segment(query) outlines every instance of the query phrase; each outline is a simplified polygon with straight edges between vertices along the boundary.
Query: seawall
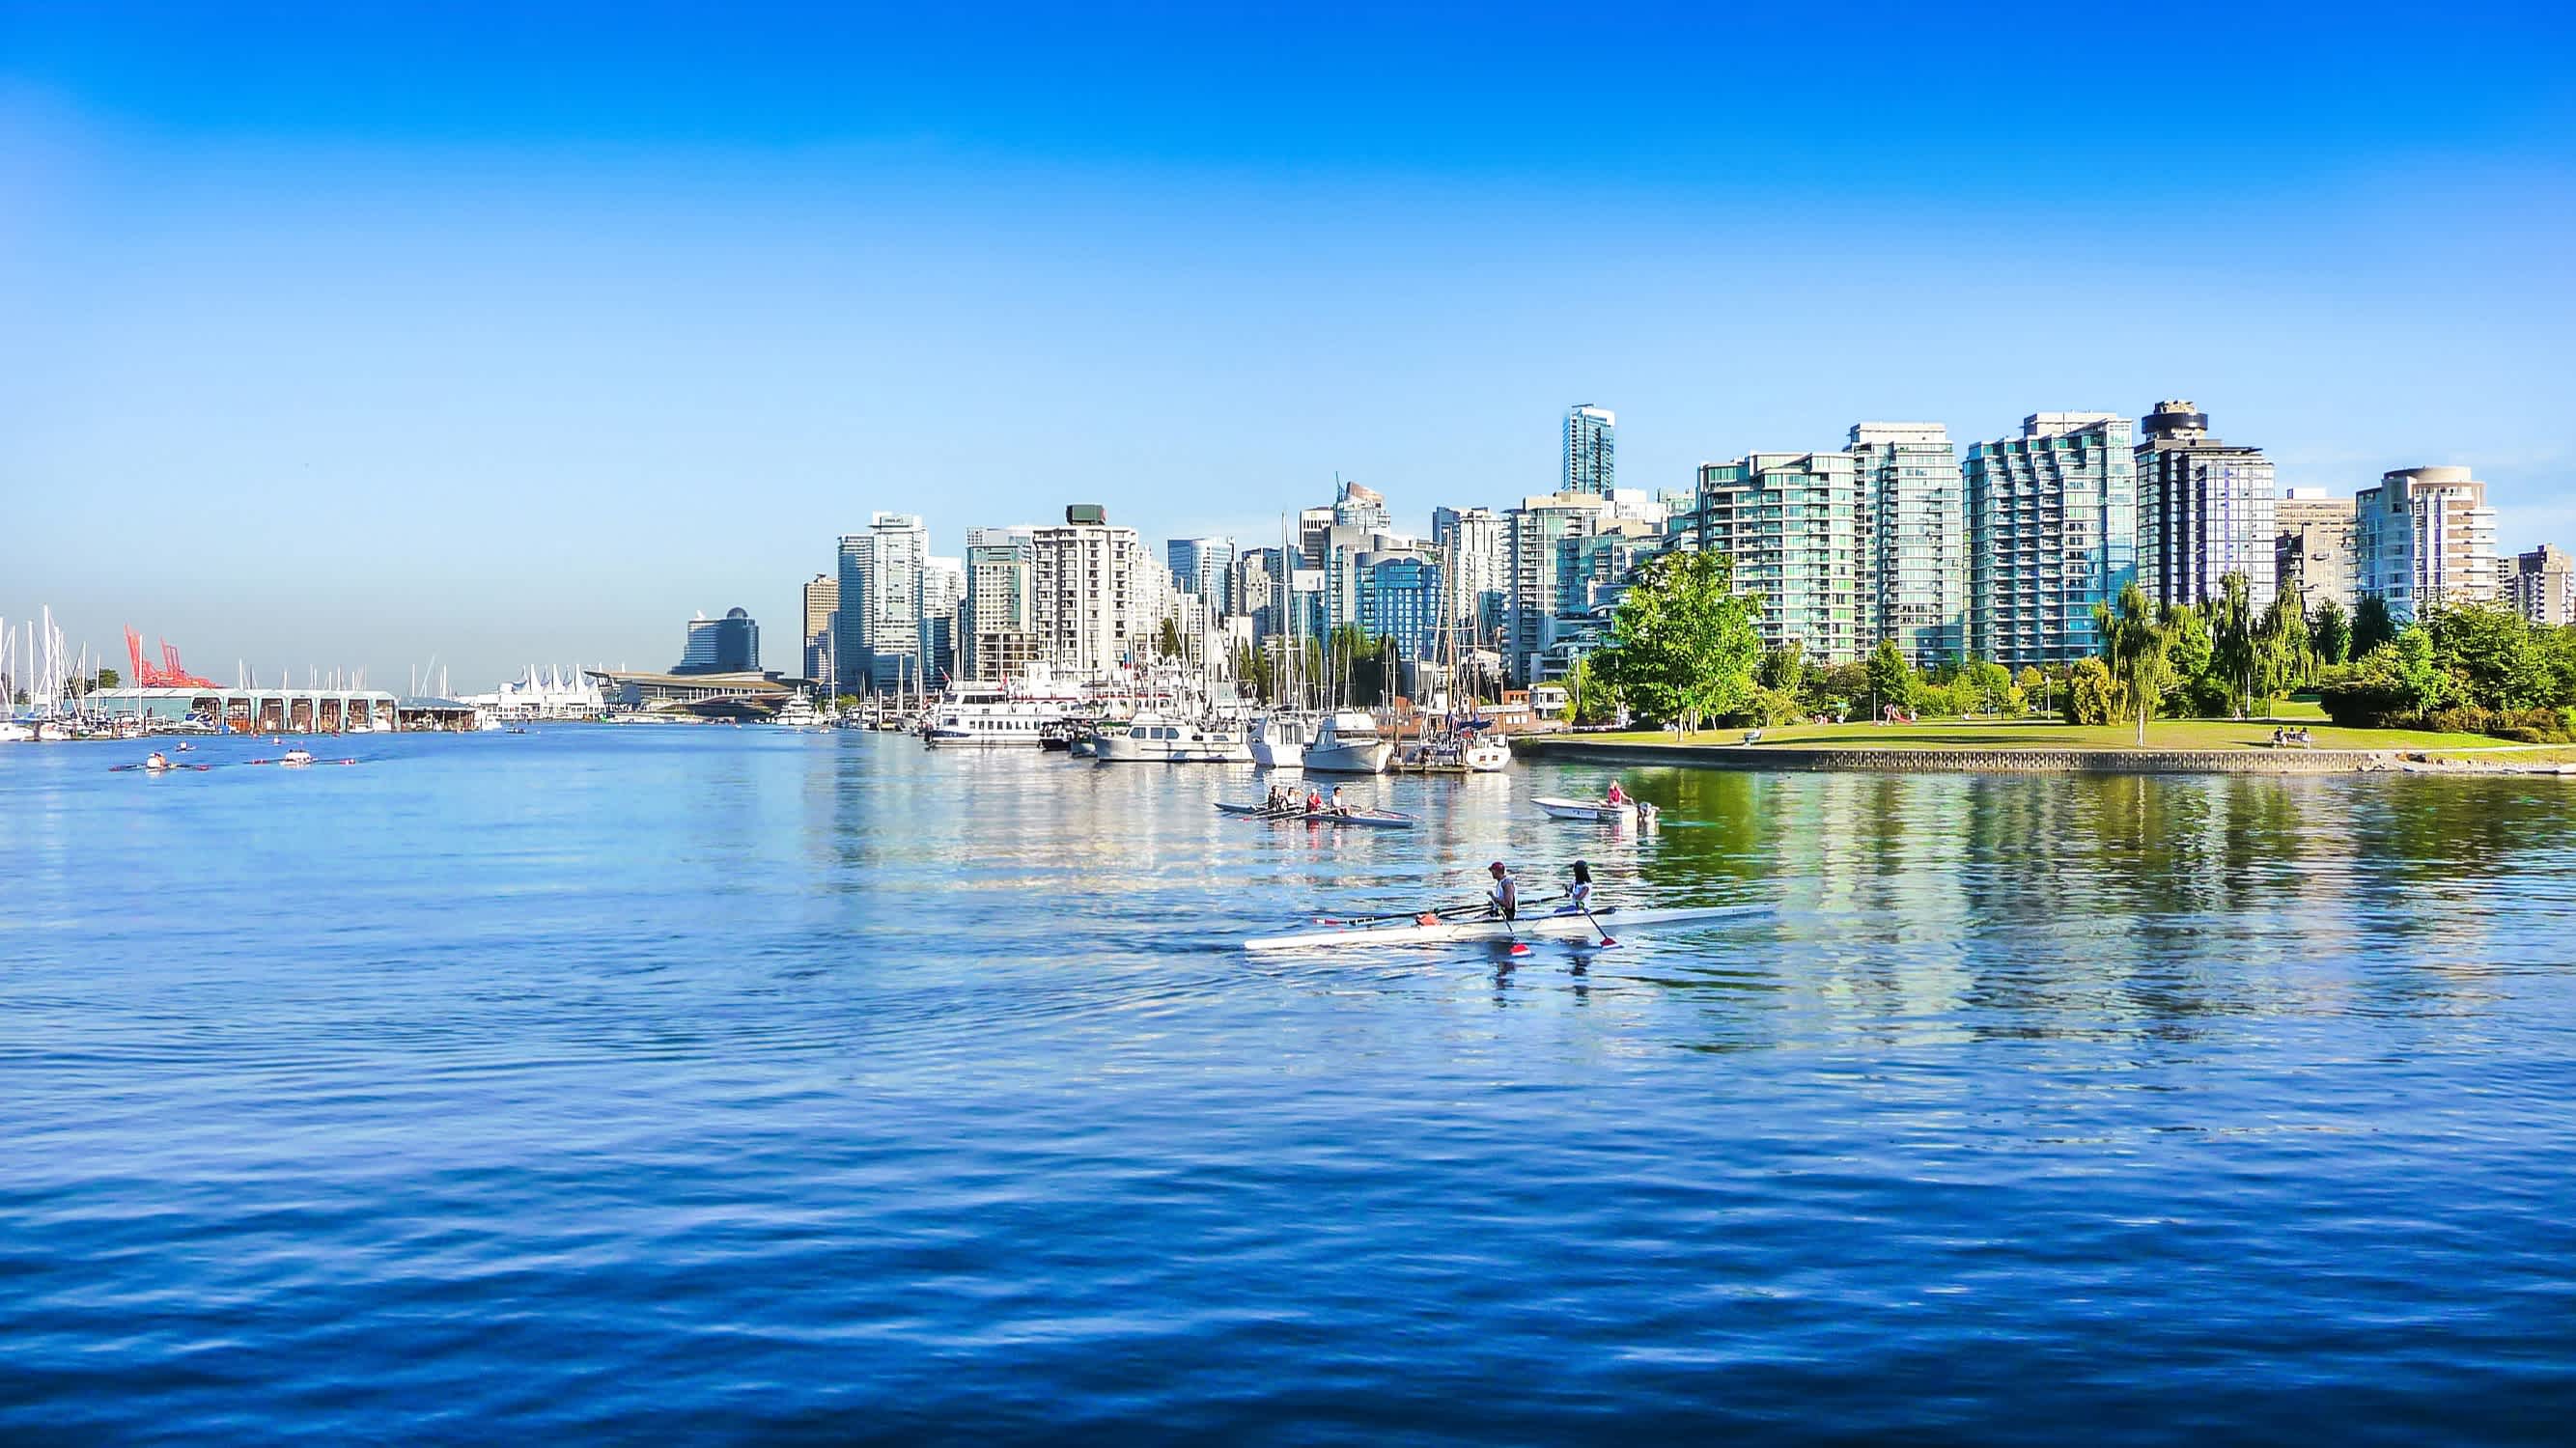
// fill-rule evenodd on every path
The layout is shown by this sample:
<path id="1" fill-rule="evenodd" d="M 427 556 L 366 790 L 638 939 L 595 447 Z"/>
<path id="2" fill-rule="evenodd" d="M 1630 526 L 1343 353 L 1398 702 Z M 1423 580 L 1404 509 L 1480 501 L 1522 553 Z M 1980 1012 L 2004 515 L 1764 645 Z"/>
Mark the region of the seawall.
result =
<path id="1" fill-rule="evenodd" d="M 2305 775 L 2400 770 L 2400 750 L 2133 750 L 2050 747 L 1978 748 L 1928 748 L 1816 747 L 1609 743 L 1562 735 L 1516 737 L 1514 751 L 1541 760 L 1625 765 L 1807 772 L 1853 771 L 1910 772 L 2157 774 L 2171 773 Z"/>

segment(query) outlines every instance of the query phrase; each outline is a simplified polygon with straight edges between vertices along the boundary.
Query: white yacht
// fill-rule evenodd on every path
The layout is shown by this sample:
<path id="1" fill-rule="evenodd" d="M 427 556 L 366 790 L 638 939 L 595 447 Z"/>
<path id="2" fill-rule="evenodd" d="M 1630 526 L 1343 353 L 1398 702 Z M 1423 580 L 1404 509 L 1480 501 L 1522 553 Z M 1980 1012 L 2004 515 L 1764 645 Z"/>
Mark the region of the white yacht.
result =
<path id="1" fill-rule="evenodd" d="M 1122 732 L 1103 732 L 1096 737 L 1096 756 L 1101 762 L 1250 763 L 1254 760 L 1241 722 L 1227 719 L 1191 719 L 1169 714 L 1139 713 Z"/>
<path id="2" fill-rule="evenodd" d="M 1002 688 L 963 686 L 954 688 L 930 708 L 923 727 L 925 744 L 934 748 L 1042 748 L 1050 729 L 1066 718 L 1064 706 L 1055 700 L 1018 697 Z"/>
<path id="3" fill-rule="evenodd" d="M 1376 774 L 1385 772 L 1394 751 L 1394 741 L 1381 730 L 1372 714 L 1357 710 L 1338 710 L 1327 715 L 1317 728 L 1311 742 L 1304 749 L 1303 768 L 1311 772 Z"/>
<path id="4" fill-rule="evenodd" d="M 1255 766 L 1279 770 L 1301 768 L 1312 728 L 1311 721 L 1303 715 L 1282 711 L 1263 715 L 1253 720 L 1250 729 L 1249 747 Z"/>
<path id="5" fill-rule="evenodd" d="M 0 720 L 0 742 L 30 742 L 36 738 L 36 731 L 33 726 L 13 720 Z"/>

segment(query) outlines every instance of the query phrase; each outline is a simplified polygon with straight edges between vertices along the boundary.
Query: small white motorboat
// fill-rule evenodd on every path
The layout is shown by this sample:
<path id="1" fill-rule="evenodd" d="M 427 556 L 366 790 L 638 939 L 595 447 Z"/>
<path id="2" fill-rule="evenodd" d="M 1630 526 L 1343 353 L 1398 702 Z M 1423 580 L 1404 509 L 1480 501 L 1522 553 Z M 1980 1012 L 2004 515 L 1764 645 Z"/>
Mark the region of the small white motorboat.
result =
<path id="1" fill-rule="evenodd" d="M 310 751 L 300 748 L 288 750 L 278 761 L 279 765 L 292 767 L 311 765 L 315 760 Z"/>
<path id="2" fill-rule="evenodd" d="M 1635 824 L 1652 828 L 1660 816 L 1656 807 L 1632 799 L 1615 802 L 1606 799 L 1580 800 L 1557 797 L 1537 797 L 1532 801 L 1551 817 L 1601 824 Z"/>
<path id="3" fill-rule="evenodd" d="M 1303 752 L 1303 768 L 1310 773 L 1348 773 L 1377 774 L 1385 772 L 1394 754 L 1394 741 L 1384 734 L 1371 714 L 1358 710 L 1333 711 L 1322 720 Z"/>

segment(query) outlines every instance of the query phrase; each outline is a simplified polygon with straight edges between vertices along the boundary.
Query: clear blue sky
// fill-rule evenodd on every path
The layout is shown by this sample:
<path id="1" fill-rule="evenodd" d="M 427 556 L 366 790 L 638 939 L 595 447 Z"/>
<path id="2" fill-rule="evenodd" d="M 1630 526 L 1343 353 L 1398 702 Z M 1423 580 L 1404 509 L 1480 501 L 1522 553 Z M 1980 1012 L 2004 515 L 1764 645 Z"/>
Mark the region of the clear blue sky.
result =
<path id="1" fill-rule="evenodd" d="M 1837 445 L 1858 418 L 1939 419 L 1960 439 L 2007 435 L 2025 412 L 2200 401 L 2223 436 L 2270 447 L 2285 482 L 2351 491 L 2391 467 L 2464 461 L 2491 482 L 2508 546 L 2576 541 L 2576 27 L 2561 6 L 1908 6 L 1714 8 L 924 7 L 0 4 L 0 615 L 52 602 L 79 636 L 115 651 L 125 621 L 171 636 L 203 670 L 365 663 L 382 683 L 435 654 L 475 689 L 530 659 L 668 665 L 691 610 L 753 609 L 774 665 L 794 666 L 795 589 L 874 508 L 923 511 L 947 553 L 971 524 L 1043 520 L 1084 499 L 1156 537 L 1206 530 L 1272 536 L 1280 511 L 1324 499 L 1335 470 L 1386 490 L 1402 518 L 1546 489 L 1566 404 L 1616 408 L 1623 484 L 1683 487 L 1700 459 Z"/>

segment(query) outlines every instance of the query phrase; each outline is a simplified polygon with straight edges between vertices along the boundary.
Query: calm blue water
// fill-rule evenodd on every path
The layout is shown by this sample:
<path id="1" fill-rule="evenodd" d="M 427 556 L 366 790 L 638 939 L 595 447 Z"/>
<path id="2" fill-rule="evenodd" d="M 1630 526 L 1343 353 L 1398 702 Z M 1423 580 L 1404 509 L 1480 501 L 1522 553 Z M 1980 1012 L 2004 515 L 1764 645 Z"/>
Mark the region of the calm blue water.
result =
<path id="1" fill-rule="evenodd" d="M 1257 792 L 1252 771 L 931 754 L 896 737 L 574 727 L 526 735 L 345 741 L 359 767 L 112 775 L 133 746 L 0 747 L 0 1440 L 27 1441 L 1131 1439 L 1601 1440 L 1736 1429 L 1778 1439 L 2564 1441 L 2576 1397 L 2576 782 L 1628 775 L 1673 823 L 1648 842 L 1536 818 L 1527 793 L 1598 786 L 1597 769 L 1362 787 L 1427 818 L 1415 833 L 1329 833 L 1220 820 L 1207 803 Z M 1497 853 L 1543 884 L 1580 854 L 1623 900 L 1763 902 L 1764 912 L 1588 951 L 1545 945 L 1515 967 L 1488 947 L 1256 960 L 1234 942 L 1366 903 L 1467 896 Z"/>

